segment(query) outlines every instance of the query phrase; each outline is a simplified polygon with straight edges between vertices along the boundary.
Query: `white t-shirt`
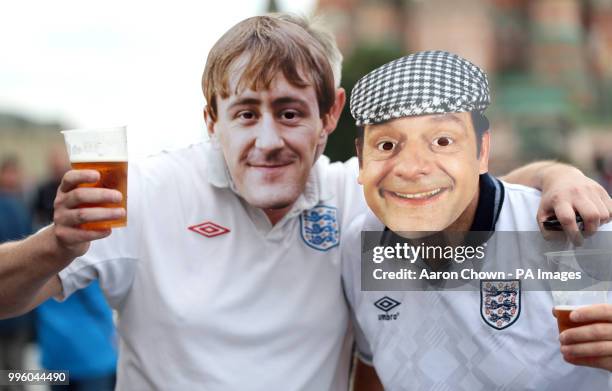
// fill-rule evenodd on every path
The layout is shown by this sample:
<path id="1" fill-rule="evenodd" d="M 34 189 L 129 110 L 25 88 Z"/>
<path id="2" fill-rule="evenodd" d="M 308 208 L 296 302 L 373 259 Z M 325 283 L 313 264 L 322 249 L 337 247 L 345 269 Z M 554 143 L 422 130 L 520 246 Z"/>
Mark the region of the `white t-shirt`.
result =
<path id="1" fill-rule="evenodd" d="M 347 390 L 352 338 L 349 328 L 348 312 L 340 281 L 340 232 L 364 206 L 361 190 L 356 182 L 357 161 L 330 164 L 326 157 L 321 157 L 313 168 L 305 190 L 287 216 L 273 227 L 262 211 L 248 206 L 228 188 L 210 166 L 209 147 L 204 144 L 173 152 L 161 154 L 129 167 L 128 227 L 114 230 L 110 237 L 93 243 L 90 250 L 60 273 L 65 298 L 97 278 L 110 304 L 119 314 L 120 347 L 117 390 Z"/>
<path id="2" fill-rule="evenodd" d="M 551 312 L 553 305 L 551 292 L 515 290 L 514 298 L 521 301 L 518 312 L 508 323 L 501 322 L 502 330 L 489 325 L 481 312 L 481 292 L 474 291 L 361 291 L 361 231 L 382 231 L 385 226 L 370 212 L 356 218 L 343 236 L 343 282 L 356 324 L 355 331 L 359 355 L 362 361 L 374 366 L 386 390 L 450 390 L 455 391 L 502 390 L 608 390 L 611 386 L 611 374 L 603 370 L 572 365 L 564 361 L 560 352 L 557 323 Z M 541 194 L 533 189 L 504 183 L 505 196 L 495 228 L 496 231 L 539 231 L 535 218 Z M 607 231 L 612 228 L 609 224 L 600 228 Z M 496 251 L 513 251 L 498 247 Z"/>

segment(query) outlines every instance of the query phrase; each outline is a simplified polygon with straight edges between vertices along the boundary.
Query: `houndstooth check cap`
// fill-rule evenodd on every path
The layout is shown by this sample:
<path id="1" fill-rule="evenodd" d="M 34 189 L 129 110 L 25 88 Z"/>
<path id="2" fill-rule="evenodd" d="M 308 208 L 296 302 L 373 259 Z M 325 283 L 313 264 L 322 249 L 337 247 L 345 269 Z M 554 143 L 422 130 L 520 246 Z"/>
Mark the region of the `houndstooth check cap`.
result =
<path id="1" fill-rule="evenodd" d="M 381 123 L 393 119 L 411 116 L 457 112 L 484 111 L 490 103 L 490 97 L 487 76 L 479 67 L 456 55 L 445 51 L 425 51 L 412 54 L 392 61 L 378 68 L 361 78 L 352 90 L 350 100 L 350 111 L 358 126 Z"/>

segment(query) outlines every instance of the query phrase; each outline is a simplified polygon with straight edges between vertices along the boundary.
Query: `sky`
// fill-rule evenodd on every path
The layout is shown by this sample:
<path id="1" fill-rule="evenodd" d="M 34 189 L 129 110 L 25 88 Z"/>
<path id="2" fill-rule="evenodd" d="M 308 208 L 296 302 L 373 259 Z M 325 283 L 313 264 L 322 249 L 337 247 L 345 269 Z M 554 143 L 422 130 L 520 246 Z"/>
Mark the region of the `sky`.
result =
<path id="1" fill-rule="evenodd" d="M 130 157 L 140 157 L 166 149 L 178 148 L 201 140 L 205 131 L 202 113 L 204 102 L 200 80 L 208 51 L 223 33 L 242 19 L 262 13 L 265 9 L 266 0 L 249 1 L 245 0 L 197 1 L 107 0 L 100 2 L 69 0 L 21 0 L 4 4 L 0 18 L 0 111 L 17 113 L 38 120 L 59 121 L 68 128 L 128 126 Z M 276 0 L 282 10 L 305 14 L 311 13 L 316 0 Z"/>

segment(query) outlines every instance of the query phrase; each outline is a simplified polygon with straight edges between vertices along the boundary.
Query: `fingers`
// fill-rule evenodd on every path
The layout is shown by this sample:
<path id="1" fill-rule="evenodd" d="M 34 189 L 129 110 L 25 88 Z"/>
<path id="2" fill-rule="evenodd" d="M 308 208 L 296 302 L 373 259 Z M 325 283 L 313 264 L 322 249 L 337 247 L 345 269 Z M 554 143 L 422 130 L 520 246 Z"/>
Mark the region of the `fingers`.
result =
<path id="1" fill-rule="evenodd" d="M 76 227 L 82 224 L 91 222 L 115 220 L 125 217 L 126 211 L 122 208 L 80 208 L 78 209 L 66 209 L 57 212 L 54 220 L 57 225 L 72 227 Z"/>
<path id="2" fill-rule="evenodd" d="M 60 185 L 59 190 L 61 192 L 66 193 L 78 187 L 78 185 L 86 183 L 96 183 L 100 178 L 100 172 L 93 170 L 69 170 L 64 176 Z"/>
<path id="3" fill-rule="evenodd" d="M 597 323 L 588 325 L 576 327 L 566 330 L 560 334 L 559 338 L 560 342 L 564 345 L 582 344 L 586 343 L 595 342 L 608 341 L 612 344 L 612 324 L 608 323 Z M 610 354 L 612 354 L 612 350 L 610 350 Z"/>
<path id="4" fill-rule="evenodd" d="M 596 232 L 599 226 L 610 221 L 612 216 L 612 201 L 603 187 L 594 181 L 587 178 L 588 182 L 580 186 L 573 189 L 571 202 L 576 211 L 583 218 L 585 231 L 588 235 Z"/>
<path id="5" fill-rule="evenodd" d="M 123 195 L 119 191 L 110 189 L 100 188 L 83 187 L 74 189 L 67 193 L 66 193 L 64 197 L 59 199 L 63 207 L 69 209 L 78 207 L 84 204 L 96 204 L 117 203 L 121 201 Z"/>
<path id="6" fill-rule="evenodd" d="M 76 245 L 87 246 L 88 243 L 94 240 L 105 238 L 111 234 L 111 229 L 99 230 L 84 230 L 67 226 L 55 225 L 54 228 L 56 237 L 62 245 L 68 248 Z M 86 247 L 80 250 L 76 249 L 76 256 L 80 255 L 86 251 Z"/>
<path id="7" fill-rule="evenodd" d="M 122 199 L 122 193 L 116 190 L 93 187 L 79 187 L 85 184 L 94 184 L 100 181 L 100 172 L 93 170 L 70 170 L 63 177 L 54 202 L 54 219 L 53 230 L 54 242 L 62 254 L 68 259 L 72 259 L 85 253 L 89 247 L 91 241 L 101 239 L 112 234 L 110 229 L 97 230 L 83 229 L 83 224 L 104 221 L 111 221 L 123 218 L 127 214 L 124 208 L 87 207 L 88 205 L 97 204 L 101 205 L 119 203 Z"/>
<path id="8" fill-rule="evenodd" d="M 583 244 L 583 238 L 579 230 L 579 228 L 576 222 L 576 213 L 572 205 L 568 202 L 560 202 L 554 206 L 554 212 L 564 231 L 568 237 L 574 245 L 579 246 Z"/>
<path id="9" fill-rule="evenodd" d="M 582 245 L 583 236 L 590 236 L 598 230 L 599 226 L 612 220 L 612 200 L 603 187 L 593 180 L 583 175 L 554 175 L 553 184 L 543 195 L 537 218 L 545 238 L 551 239 L 556 237 L 550 232 L 546 231 L 541 223 L 553 213 L 559 221 L 566 234 L 575 245 Z M 581 235 L 575 219 L 577 213 L 583 218 L 584 229 Z"/>
<path id="10" fill-rule="evenodd" d="M 599 341 L 593 342 L 582 343 L 570 345 L 561 345 L 561 353 L 565 356 L 572 358 L 599 357 L 608 357 L 612 358 L 612 341 Z"/>
<path id="11" fill-rule="evenodd" d="M 563 355 L 564 359 L 569 363 L 576 365 L 585 366 L 604 369 L 609 371 L 612 370 L 612 357 L 575 357 L 568 355 Z"/>
<path id="12" fill-rule="evenodd" d="M 561 202 L 554 206 L 554 212 L 557 219 L 561 224 L 564 231 L 578 231 L 578 227 L 576 221 L 576 214 L 574 209 L 569 202 Z"/>
<path id="13" fill-rule="evenodd" d="M 612 318 L 612 305 L 606 304 L 602 304 L 581 308 L 570 313 L 570 319 L 575 322 L 598 322 L 569 329 L 560 334 L 561 349 L 560 350 L 565 360 L 572 364 L 612 370 L 612 323 L 608 320 Z"/>
<path id="14" fill-rule="evenodd" d="M 117 190 L 94 187 L 77 187 L 80 185 L 91 183 L 96 183 L 100 178 L 100 172 L 93 170 L 70 170 L 63 176 L 54 205 L 55 211 L 61 213 L 63 210 L 76 208 L 86 204 L 102 204 L 117 203 L 121 202 L 123 195 Z"/>
<path id="15" fill-rule="evenodd" d="M 578 308 L 570 313 L 570 320 L 573 322 L 612 322 L 612 304 L 596 304 Z"/>
<path id="16" fill-rule="evenodd" d="M 604 217 L 603 213 L 599 209 L 598 204 L 598 200 L 586 199 L 580 202 L 575 204 L 575 208 L 577 213 L 582 217 L 584 224 L 584 230 L 587 235 L 595 233 L 598 229 L 601 223 L 601 218 Z"/>
<path id="17" fill-rule="evenodd" d="M 596 195 L 594 202 L 598 209 L 600 216 L 600 220 L 601 224 L 605 224 L 612 221 L 612 200 L 605 190 L 603 190 L 598 198 Z"/>

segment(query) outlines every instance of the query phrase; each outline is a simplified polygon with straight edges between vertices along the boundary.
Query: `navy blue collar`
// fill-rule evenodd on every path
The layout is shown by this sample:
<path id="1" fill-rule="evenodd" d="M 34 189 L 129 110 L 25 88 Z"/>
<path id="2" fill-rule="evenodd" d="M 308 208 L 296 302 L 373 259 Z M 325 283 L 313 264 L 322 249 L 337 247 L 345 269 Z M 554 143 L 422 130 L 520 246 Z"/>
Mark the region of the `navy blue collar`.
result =
<path id="1" fill-rule="evenodd" d="M 479 199 L 473 222 L 469 231 L 495 231 L 495 226 L 500 214 L 504 199 L 505 192 L 503 184 L 498 179 L 487 173 L 480 175 L 479 181 Z"/>

